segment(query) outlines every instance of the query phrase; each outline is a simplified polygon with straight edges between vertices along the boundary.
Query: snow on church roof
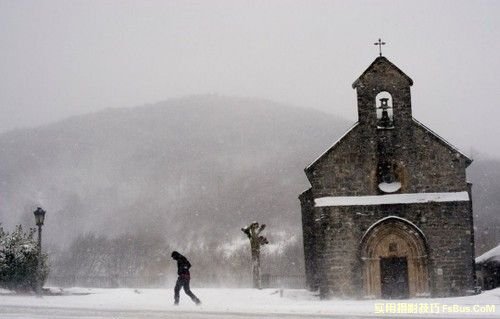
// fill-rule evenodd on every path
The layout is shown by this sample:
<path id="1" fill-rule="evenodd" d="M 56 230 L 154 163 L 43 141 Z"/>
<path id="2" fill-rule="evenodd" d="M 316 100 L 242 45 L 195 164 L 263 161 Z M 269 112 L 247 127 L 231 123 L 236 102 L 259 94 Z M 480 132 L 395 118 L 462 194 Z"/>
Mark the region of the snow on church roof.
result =
<path id="1" fill-rule="evenodd" d="M 481 255 L 475 259 L 476 264 L 477 263 L 481 263 L 489 261 L 499 261 L 500 263 L 500 245 L 497 246 Z"/>
<path id="2" fill-rule="evenodd" d="M 428 193 L 411 193 L 397 194 L 379 195 L 357 196 L 336 196 L 316 198 L 315 201 L 315 207 L 342 206 L 354 206 L 371 205 L 394 204 L 426 203 L 433 202 L 469 201 L 469 194 L 465 191 L 460 192 Z"/>

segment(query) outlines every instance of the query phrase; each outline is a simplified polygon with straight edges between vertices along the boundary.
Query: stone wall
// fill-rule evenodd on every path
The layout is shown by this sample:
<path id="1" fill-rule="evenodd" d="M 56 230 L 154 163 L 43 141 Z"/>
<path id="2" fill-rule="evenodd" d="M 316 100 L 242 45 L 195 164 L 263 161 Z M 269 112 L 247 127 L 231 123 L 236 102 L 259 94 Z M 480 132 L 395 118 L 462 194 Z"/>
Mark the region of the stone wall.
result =
<path id="1" fill-rule="evenodd" d="M 405 204 L 376 206 L 345 206 L 314 208 L 321 214 L 321 219 L 315 224 L 316 228 L 314 232 L 321 234 L 315 239 L 320 240 L 324 243 L 317 260 L 321 263 L 318 268 L 320 280 L 320 292 L 323 297 L 334 296 L 347 296 L 364 297 L 362 293 L 361 262 L 359 258 L 358 251 L 361 239 L 369 227 L 381 219 L 391 215 L 403 218 L 416 225 L 424 233 L 429 250 L 428 259 L 431 295 L 436 297 L 441 296 L 455 296 L 468 294 L 474 287 L 473 241 L 472 224 L 470 209 L 470 202 L 442 202 L 440 203 Z"/>

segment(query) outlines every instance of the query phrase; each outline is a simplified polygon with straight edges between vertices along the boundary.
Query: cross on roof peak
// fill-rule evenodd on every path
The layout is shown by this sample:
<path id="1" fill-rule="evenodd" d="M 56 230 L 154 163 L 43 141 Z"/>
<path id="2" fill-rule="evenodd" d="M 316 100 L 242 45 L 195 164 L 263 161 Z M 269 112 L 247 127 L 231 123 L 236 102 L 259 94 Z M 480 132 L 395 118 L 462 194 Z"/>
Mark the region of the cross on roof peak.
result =
<path id="1" fill-rule="evenodd" d="M 378 42 L 374 43 L 374 45 L 378 45 L 379 47 L 379 56 L 382 56 L 382 52 L 381 48 L 383 44 L 384 46 L 386 43 L 381 41 L 380 37 L 378 40 Z"/>

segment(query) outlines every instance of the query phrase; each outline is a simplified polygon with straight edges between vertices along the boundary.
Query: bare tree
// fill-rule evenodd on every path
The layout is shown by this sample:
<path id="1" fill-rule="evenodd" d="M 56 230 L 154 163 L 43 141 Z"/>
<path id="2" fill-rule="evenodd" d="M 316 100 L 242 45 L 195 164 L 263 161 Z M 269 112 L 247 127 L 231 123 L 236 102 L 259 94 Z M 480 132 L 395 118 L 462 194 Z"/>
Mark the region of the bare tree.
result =
<path id="1" fill-rule="evenodd" d="M 261 289 L 261 284 L 260 261 L 260 248 L 261 246 L 269 243 L 267 239 L 263 236 L 260 236 L 260 233 L 265 229 L 266 225 L 265 224 L 259 225 L 256 221 L 247 226 L 241 229 L 247 236 L 249 238 L 251 246 L 252 263 L 253 281 L 253 287 L 256 288 Z"/>

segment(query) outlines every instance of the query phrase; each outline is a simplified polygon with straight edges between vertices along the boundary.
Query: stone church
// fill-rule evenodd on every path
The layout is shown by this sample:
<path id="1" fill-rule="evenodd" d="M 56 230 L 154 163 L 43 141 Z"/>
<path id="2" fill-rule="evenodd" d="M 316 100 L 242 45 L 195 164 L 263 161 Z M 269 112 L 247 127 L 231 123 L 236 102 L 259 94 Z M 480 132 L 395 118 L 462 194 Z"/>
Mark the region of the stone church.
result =
<path id="1" fill-rule="evenodd" d="M 307 286 L 311 289 L 319 289 L 322 298 L 333 296 L 343 297 L 399 299 L 417 297 L 459 296 L 472 293 L 475 281 L 474 262 L 474 237 L 471 192 L 471 186 L 466 179 L 466 168 L 472 163 L 470 159 L 431 130 L 412 117 L 411 88 L 413 80 L 381 54 L 352 85 L 357 94 L 358 122 L 317 159 L 304 170 L 311 186 L 299 196 L 301 203 Z"/>

